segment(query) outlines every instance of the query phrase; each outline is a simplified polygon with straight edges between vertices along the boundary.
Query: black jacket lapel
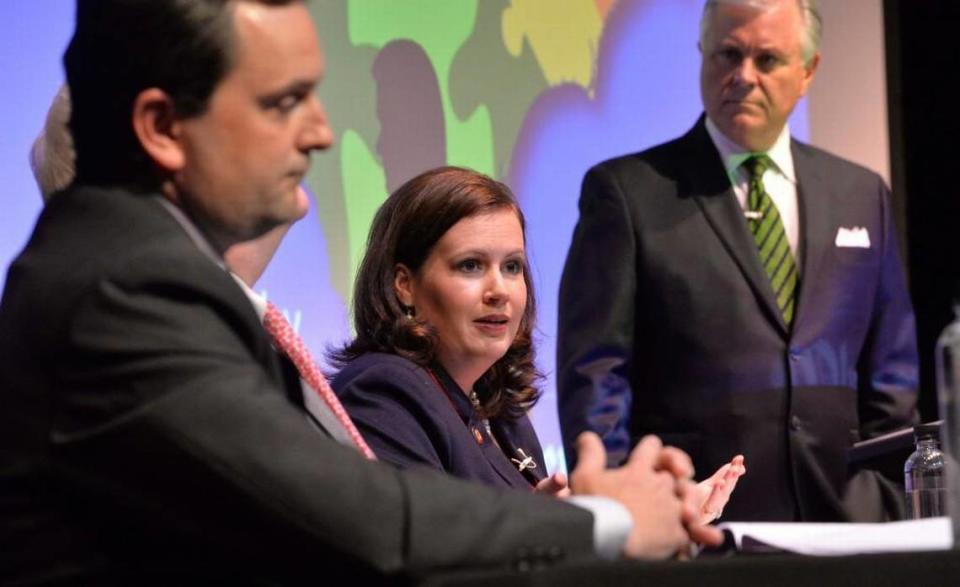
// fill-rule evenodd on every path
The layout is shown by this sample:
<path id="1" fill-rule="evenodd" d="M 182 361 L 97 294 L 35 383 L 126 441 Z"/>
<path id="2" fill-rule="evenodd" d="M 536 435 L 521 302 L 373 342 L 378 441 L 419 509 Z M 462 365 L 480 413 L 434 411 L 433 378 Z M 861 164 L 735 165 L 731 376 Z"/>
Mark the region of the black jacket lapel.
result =
<path id="1" fill-rule="evenodd" d="M 797 294 L 795 322 L 800 323 L 806 312 L 811 311 L 805 301 L 811 297 L 824 258 L 833 245 L 833 225 L 831 221 L 832 209 L 822 203 L 829 200 L 826 196 L 829 192 L 830 187 L 811 160 L 809 152 L 793 140 L 791 144 L 797 182 L 798 208 L 800 216 L 801 245 L 803 249 L 802 270 L 799 276 L 799 289 Z"/>
<path id="2" fill-rule="evenodd" d="M 681 193 L 690 193 L 702 210 L 708 222 L 740 269 L 755 295 L 764 312 L 772 322 L 776 323 L 784 336 L 789 332 L 777 304 L 767 275 L 760 261 L 756 246 L 719 155 L 706 130 L 705 119 L 702 115 L 698 122 L 685 138 L 690 151 L 685 160 L 693 162 L 695 168 L 683 175 L 689 179 L 690 186 L 680 186 Z"/>
<path id="3" fill-rule="evenodd" d="M 440 365 L 435 365 L 431 369 L 461 419 L 475 437 L 479 434 L 482 441 L 480 445 L 480 451 L 492 469 L 512 487 L 523 487 L 527 482 L 510 460 L 507 455 L 514 454 L 514 447 L 495 444 L 494 439 L 487 435 L 481 420 L 477 414 L 464 393 L 448 373 Z M 502 434 L 498 434 L 496 442 L 502 442 Z M 491 428 L 496 427 L 498 422 L 492 421 Z M 495 434 L 500 431 L 492 430 Z"/>

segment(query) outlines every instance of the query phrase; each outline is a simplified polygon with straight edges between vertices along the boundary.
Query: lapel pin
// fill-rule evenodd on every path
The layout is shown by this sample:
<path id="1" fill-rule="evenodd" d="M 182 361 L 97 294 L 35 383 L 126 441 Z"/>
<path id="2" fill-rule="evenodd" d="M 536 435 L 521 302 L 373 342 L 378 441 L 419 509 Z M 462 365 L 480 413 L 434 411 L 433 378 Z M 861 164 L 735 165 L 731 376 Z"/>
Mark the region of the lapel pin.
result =
<path id="1" fill-rule="evenodd" d="M 518 467 L 518 471 L 522 472 L 527 469 L 536 469 L 537 465 L 532 456 L 527 456 L 522 448 L 519 448 L 515 450 L 521 458 L 519 459 L 515 458 L 511 458 L 511 461 Z"/>

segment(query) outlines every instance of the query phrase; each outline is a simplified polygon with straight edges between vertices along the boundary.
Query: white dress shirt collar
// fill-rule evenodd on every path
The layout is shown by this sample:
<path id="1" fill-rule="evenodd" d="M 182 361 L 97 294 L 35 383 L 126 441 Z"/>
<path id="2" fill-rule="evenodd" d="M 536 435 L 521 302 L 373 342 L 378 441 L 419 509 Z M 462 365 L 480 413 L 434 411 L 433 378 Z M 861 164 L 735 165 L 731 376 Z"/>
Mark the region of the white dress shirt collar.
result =
<path id="1" fill-rule="evenodd" d="M 724 135 L 708 116 L 706 122 L 706 129 L 719 153 L 731 183 L 736 184 L 746 172 L 740 167 L 744 161 L 759 152 L 752 152 L 745 149 Z M 796 186 L 796 178 L 790 144 L 791 140 L 789 126 L 785 125 L 775 142 L 765 153 L 773 162 L 778 173 Z"/>
<path id="2" fill-rule="evenodd" d="M 256 292 L 249 286 L 238 276 L 230 271 L 230 274 L 247 297 L 251 303 L 258 317 L 262 323 L 267 310 L 267 299 Z"/>

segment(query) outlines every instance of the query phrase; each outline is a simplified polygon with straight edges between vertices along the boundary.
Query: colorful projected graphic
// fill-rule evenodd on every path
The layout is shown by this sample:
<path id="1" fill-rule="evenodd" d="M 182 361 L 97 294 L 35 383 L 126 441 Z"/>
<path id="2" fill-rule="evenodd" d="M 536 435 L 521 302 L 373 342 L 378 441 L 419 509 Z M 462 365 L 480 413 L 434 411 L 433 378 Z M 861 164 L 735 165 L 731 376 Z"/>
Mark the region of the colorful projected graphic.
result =
<path id="1" fill-rule="evenodd" d="M 350 337 L 348 307 L 354 274 L 365 247 L 368 225 L 389 192 L 420 171 L 443 164 L 466 165 L 506 181 L 516 192 L 529 222 L 528 243 L 539 301 L 539 365 L 547 375 L 542 399 L 532 416 L 543 441 L 550 471 L 563 467 L 555 409 L 554 362 L 558 282 L 576 219 L 580 180 L 588 167 L 604 158 L 644 148 L 686 132 L 700 113 L 697 37 L 702 0 L 313 0 L 309 4 L 325 49 L 328 74 L 319 92 L 339 140 L 329 152 L 316 154 L 306 182 L 313 197 L 313 213 L 294 227 L 258 287 L 285 311 L 316 354 Z M 7 2 L 0 10 L 5 22 L 18 23 L 0 57 L 28 94 L 23 104 L 4 104 L 4 129 L 15 129 L 2 148 L 5 182 L 17 201 L 4 223 L 1 257 L 5 265 L 23 244 L 41 204 L 26 166 L 26 151 L 42 124 L 46 108 L 62 78 L 58 61 L 72 28 L 72 1 Z M 802 104 L 791 123 L 795 136 L 807 138 L 806 114 Z"/>
<path id="2" fill-rule="evenodd" d="M 548 468 L 563 467 L 556 417 L 554 366 L 558 285 L 575 220 L 580 180 L 589 166 L 605 158 L 644 148 L 686 132 L 700 113 L 697 37 L 701 0 L 573 0 L 561 3 L 544 0 L 489 0 L 469 2 L 358 0 L 345 3 L 320 1 L 313 9 L 327 54 L 328 75 L 321 92 L 341 139 L 331 155 L 319 155 L 308 180 L 320 197 L 317 214 L 327 240 L 331 285 L 346 301 L 373 214 L 389 192 L 420 171 L 441 164 L 465 165 L 501 178 L 514 188 L 529 221 L 528 242 L 539 301 L 539 364 L 547 376 L 543 398 L 532 416 L 547 449 Z M 791 124 L 796 135 L 806 136 L 805 112 L 801 105 Z M 327 307 L 323 310 L 333 323 L 346 324 L 347 317 Z M 328 331 L 319 338 L 329 340 L 350 336 L 348 331 Z"/>

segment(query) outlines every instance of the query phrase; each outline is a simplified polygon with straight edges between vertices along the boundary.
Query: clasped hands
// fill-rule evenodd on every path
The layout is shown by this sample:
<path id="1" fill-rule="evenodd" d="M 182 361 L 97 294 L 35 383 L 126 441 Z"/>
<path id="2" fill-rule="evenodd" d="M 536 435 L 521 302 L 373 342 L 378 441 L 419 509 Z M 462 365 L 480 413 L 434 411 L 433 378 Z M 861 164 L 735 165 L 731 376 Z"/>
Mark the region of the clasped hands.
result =
<path id="1" fill-rule="evenodd" d="M 721 467 L 709 478 L 699 484 L 692 482 L 694 470 L 689 456 L 679 449 L 663 445 L 657 436 L 645 436 L 631 452 L 626 463 L 617 469 L 606 469 L 606 453 L 599 436 L 586 431 L 577 438 L 578 463 L 571 475 L 570 483 L 574 494 L 605 496 L 616 500 L 625 506 L 633 517 L 634 527 L 624 547 L 624 555 L 630 558 L 649 558 L 686 557 L 695 543 L 718 547 L 724 539 L 721 531 L 708 524 L 718 517 L 741 475 L 746 472 L 743 456 L 739 455 Z"/>

